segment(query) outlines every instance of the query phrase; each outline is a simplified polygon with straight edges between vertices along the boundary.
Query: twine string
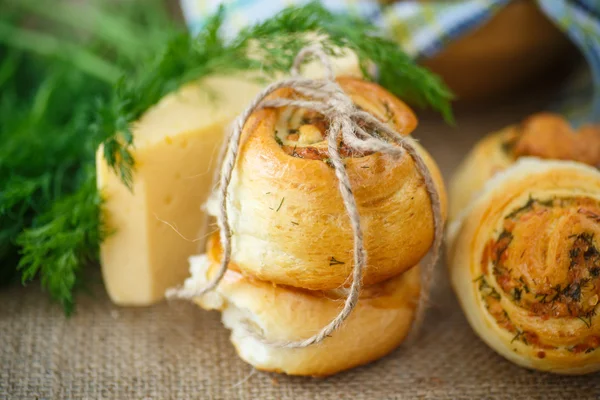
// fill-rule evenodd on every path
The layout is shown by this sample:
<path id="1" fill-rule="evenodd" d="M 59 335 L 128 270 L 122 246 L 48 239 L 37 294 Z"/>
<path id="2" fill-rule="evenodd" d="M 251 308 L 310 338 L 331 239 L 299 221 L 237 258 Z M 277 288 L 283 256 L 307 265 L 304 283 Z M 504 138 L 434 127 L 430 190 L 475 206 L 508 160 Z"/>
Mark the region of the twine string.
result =
<path id="1" fill-rule="evenodd" d="M 422 272 L 422 289 L 419 297 L 413 330 L 413 335 L 421 326 L 429 295 L 435 265 L 437 261 L 442 240 L 443 226 L 440 198 L 431 174 L 420 154 L 411 142 L 387 125 L 368 113 L 357 109 L 350 98 L 335 81 L 333 68 L 327 56 L 321 48 L 310 45 L 299 52 L 292 67 L 292 78 L 273 83 L 260 92 L 236 120 L 226 144 L 217 193 L 219 209 L 217 217 L 222 251 L 221 263 L 217 272 L 205 287 L 199 290 L 182 288 L 168 291 L 167 297 L 190 298 L 200 296 L 216 287 L 224 275 L 231 259 L 232 235 L 227 212 L 227 192 L 238 154 L 240 141 L 244 125 L 252 113 L 261 108 L 300 107 L 318 112 L 328 118 L 330 123 L 327 135 L 329 156 L 338 180 L 338 188 L 351 223 L 353 235 L 353 258 L 352 283 L 342 310 L 332 321 L 311 337 L 296 341 L 274 341 L 268 339 L 249 324 L 245 325 L 247 333 L 262 343 L 272 346 L 290 348 L 303 348 L 323 341 L 337 330 L 351 314 L 357 304 L 361 292 L 363 272 L 367 264 L 367 256 L 358 208 L 346 169 L 339 151 L 340 135 L 342 141 L 351 148 L 363 152 L 380 152 L 399 158 L 407 154 L 413 158 L 416 168 L 423 179 L 430 198 L 434 225 L 434 239 L 430 256 Z M 301 78 L 299 70 L 304 60 L 311 56 L 317 57 L 326 68 L 326 79 L 317 80 Z M 265 100 L 266 97 L 280 88 L 290 88 L 307 99 L 280 98 Z M 374 128 L 379 134 L 371 133 L 363 127 Z M 359 126 L 358 121 L 363 123 L 364 127 Z"/>

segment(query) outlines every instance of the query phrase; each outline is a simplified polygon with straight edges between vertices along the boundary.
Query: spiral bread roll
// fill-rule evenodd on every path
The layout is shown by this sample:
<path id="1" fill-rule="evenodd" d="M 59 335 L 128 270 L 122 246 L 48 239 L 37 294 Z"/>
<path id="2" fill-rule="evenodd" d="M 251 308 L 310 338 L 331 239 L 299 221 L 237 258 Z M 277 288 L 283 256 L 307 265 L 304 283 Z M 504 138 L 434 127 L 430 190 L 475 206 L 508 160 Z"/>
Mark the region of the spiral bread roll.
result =
<path id="1" fill-rule="evenodd" d="M 600 172 L 584 164 L 565 161 L 551 161 L 529 158 L 520 161 L 488 182 L 482 193 L 468 208 L 448 250 L 452 283 L 470 323 L 479 336 L 496 351 L 513 362 L 526 367 L 566 374 L 582 374 L 600 370 L 600 317 L 598 317 L 600 289 Z"/>
<path id="2" fill-rule="evenodd" d="M 600 128 L 590 125 L 581 127 L 577 133 L 561 116 L 544 113 L 532 116 L 520 124 L 508 127 L 483 139 L 466 158 L 451 182 L 451 224 L 448 230 L 448 257 L 453 285 L 469 321 L 475 330 L 491 347 L 504 356 L 522 366 L 559 373 L 578 374 L 600 370 L 600 322 L 597 316 L 600 291 L 600 173 L 591 166 L 600 166 Z"/>
<path id="3" fill-rule="evenodd" d="M 353 266 L 353 236 L 349 219 L 338 188 L 338 180 L 328 158 L 327 142 L 328 120 L 316 112 L 293 107 L 259 109 L 253 113 L 244 126 L 238 157 L 228 191 L 227 211 L 232 232 L 232 261 L 239 271 L 264 281 L 311 290 L 331 290 L 350 283 Z M 373 285 L 402 273 L 416 265 L 433 244 L 434 226 L 430 197 L 410 155 L 399 159 L 387 154 L 354 151 L 341 141 L 339 146 L 358 207 L 363 227 L 368 263 L 363 275 L 363 285 Z M 403 135 L 408 135 L 416 126 L 417 120 L 408 106 L 376 84 L 353 78 L 338 78 L 337 82 L 357 106 L 385 122 Z M 433 160 L 422 148 L 418 148 L 437 185 L 444 214 L 446 203 L 441 176 Z M 280 89 L 272 97 L 301 98 L 299 94 L 290 89 Z M 217 205 L 214 199 L 208 203 L 209 214 L 217 215 Z"/>
<path id="4" fill-rule="evenodd" d="M 464 209 L 469 202 L 492 176 L 513 164 L 518 158 L 528 156 L 549 159 L 571 160 L 598 167 L 600 163 L 600 127 L 596 125 L 584 125 L 578 131 L 574 130 L 564 118 L 556 114 L 540 113 L 529 117 L 520 124 L 510 126 L 487 136 L 478 143 L 458 168 L 449 186 L 449 190 L 451 201 L 449 215 L 449 221 L 456 219 L 460 211 Z"/>
<path id="5" fill-rule="evenodd" d="M 277 341 L 298 339 L 309 336 L 326 324 L 338 313 L 346 295 L 345 290 L 313 291 L 277 285 L 240 274 L 233 263 L 229 268 L 220 284 L 215 291 L 195 299 L 195 303 L 208 310 L 221 310 L 223 323 L 231 330 L 231 339 L 240 357 L 258 369 L 295 375 L 326 376 L 370 362 L 387 354 L 397 347 L 405 338 L 413 321 L 419 289 L 419 268 L 415 267 L 405 273 L 375 285 L 364 288 L 357 306 L 345 324 L 329 338 L 318 345 L 297 349 L 273 347 L 256 340 L 253 336 L 247 334 L 248 323 L 261 330 L 267 338 Z M 221 252 L 217 234 L 208 241 L 207 254 L 191 258 L 192 277 L 186 281 L 185 286 L 189 288 L 204 286 L 219 265 Z"/>
<path id="6" fill-rule="evenodd" d="M 222 310 L 224 324 L 232 330 L 231 338 L 241 358 L 259 369 L 297 375 L 326 376 L 376 359 L 391 351 L 403 341 L 412 325 L 419 327 L 441 239 L 446 210 L 446 200 L 441 176 L 431 157 L 407 135 L 416 127 L 416 118 L 408 106 L 377 85 L 354 78 L 335 79 L 329 67 L 328 79 L 319 81 L 296 78 L 275 83 L 264 89 L 238 118 L 226 143 L 219 184 L 207 208 L 216 218 L 220 232 L 209 240 L 206 256 L 192 258 L 191 276 L 182 288 L 169 291 L 168 297 L 192 299 L 203 308 Z M 297 67 L 308 54 L 316 55 L 327 66 L 327 57 L 322 50 L 308 47 L 299 52 L 293 68 L 297 77 Z M 422 267 L 415 267 L 432 246 L 432 257 Z"/>

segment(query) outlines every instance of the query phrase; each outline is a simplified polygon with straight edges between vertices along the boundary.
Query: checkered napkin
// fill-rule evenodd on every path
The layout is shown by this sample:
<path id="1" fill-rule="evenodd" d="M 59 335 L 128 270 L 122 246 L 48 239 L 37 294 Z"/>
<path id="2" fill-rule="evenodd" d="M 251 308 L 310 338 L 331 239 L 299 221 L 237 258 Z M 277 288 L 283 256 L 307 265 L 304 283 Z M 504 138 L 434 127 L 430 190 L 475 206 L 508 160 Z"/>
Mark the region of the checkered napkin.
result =
<path id="1" fill-rule="evenodd" d="M 394 32 L 393 36 L 400 44 L 406 52 L 416 58 L 433 56 L 453 40 L 465 34 L 489 20 L 495 13 L 507 4 L 510 0 L 486 0 L 434 1 L 424 2 L 412 0 L 405 0 L 385 6 L 371 0 L 323 0 L 322 5 L 335 12 L 347 11 L 361 15 L 381 27 L 384 32 Z M 557 107 L 577 124 L 587 121 L 600 122 L 600 0 L 537 0 L 540 9 L 565 32 L 584 54 L 589 68 L 568 87 Z M 203 26 L 207 16 L 215 12 L 221 4 L 225 5 L 226 13 L 226 26 L 224 30 L 228 35 L 233 35 L 242 27 L 260 22 L 292 4 L 301 5 L 309 0 L 181 0 L 181 5 L 189 27 L 194 32 L 198 32 Z"/>

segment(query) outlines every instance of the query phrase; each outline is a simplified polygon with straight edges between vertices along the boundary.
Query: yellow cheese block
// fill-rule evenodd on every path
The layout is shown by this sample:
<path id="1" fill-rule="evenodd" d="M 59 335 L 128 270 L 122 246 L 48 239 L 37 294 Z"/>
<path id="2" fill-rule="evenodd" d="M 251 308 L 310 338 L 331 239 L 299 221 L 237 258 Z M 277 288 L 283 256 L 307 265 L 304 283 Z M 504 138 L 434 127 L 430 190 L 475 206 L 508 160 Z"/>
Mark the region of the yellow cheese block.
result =
<path id="1" fill-rule="evenodd" d="M 209 195 L 212 177 L 225 127 L 243 110 L 263 86 L 242 77 L 212 76 L 166 97 L 157 105 L 148 111 L 134 127 L 136 170 L 134 176 L 133 192 L 129 191 L 103 160 L 101 147 L 97 154 L 97 166 L 98 186 L 106 201 L 103 210 L 110 228 L 116 231 L 101 245 L 101 260 L 103 277 L 108 294 L 114 303 L 122 305 L 149 305 L 163 299 L 166 289 L 181 284 L 188 274 L 188 257 L 201 251 L 204 238 L 199 237 L 205 216 L 201 207 Z M 351 56 L 336 61 L 336 71 L 341 74 L 359 75 L 355 57 Z M 320 75 L 320 68 L 313 65 L 307 68 L 307 76 Z"/>

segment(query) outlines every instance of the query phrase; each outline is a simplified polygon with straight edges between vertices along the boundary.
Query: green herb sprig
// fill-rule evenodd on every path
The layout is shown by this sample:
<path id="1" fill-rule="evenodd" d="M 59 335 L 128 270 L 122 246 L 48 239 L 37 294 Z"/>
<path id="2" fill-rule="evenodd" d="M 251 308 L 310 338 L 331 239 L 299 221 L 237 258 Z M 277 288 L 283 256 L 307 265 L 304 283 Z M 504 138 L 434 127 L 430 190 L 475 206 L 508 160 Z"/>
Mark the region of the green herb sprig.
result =
<path id="1" fill-rule="evenodd" d="M 134 161 L 131 151 L 133 144 L 131 125 L 149 108 L 157 103 L 162 98 L 185 84 L 217 72 L 221 74 L 239 71 L 260 71 L 262 78 L 268 78 L 279 72 L 288 72 L 297 53 L 308 44 L 318 42 L 330 56 L 342 56 L 342 48 L 356 52 L 365 77 L 375 79 L 369 67 L 373 64 L 378 67 L 378 81 L 390 91 L 411 103 L 421 107 L 428 106 L 441 112 L 447 121 L 452 122 L 450 103 L 453 95 L 437 76 L 419 66 L 393 41 L 382 36 L 376 26 L 353 15 L 332 13 L 315 1 L 301 7 L 290 7 L 260 24 L 243 29 L 234 39 L 227 41 L 221 31 L 226 11 L 222 8 L 210 18 L 198 37 L 182 34 L 170 40 L 165 50 L 148 63 L 148 68 L 136 76 L 122 79 L 117 86 L 114 97 L 105 106 L 101 113 L 96 128 L 106 139 L 104 146 L 104 155 L 108 165 L 118 174 L 126 185 L 132 187 Z"/>
<path id="2" fill-rule="evenodd" d="M 0 183 L 0 286 L 20 280 L 26 282 L 39 277 L 42 287 L 70 313 L 74 308 L 73 290 L 84 283 L 83 273 L 87 264 L 97 262 L 99 244 L 106 234 L 100 211 L 101 199 L 95 184 L 94 160 L 96 148 L 102 139 L 93 135 L 89 125 L 95 120 L 96 100 L 110 97 L 112 88 L 119 76 L 136 71 L 136 58 L 151 51 L 156 44 L 162 48 L 164 41 L 147 41 L 148 37 L 163 37 L 174 28 L 166 18 L 162 3 L 157 0 L 143 0 L 144 8 L 138 0 L 119 4 L 92 0 L 76 5 L 71 2 L 39 0 L 8 0 L 3 3 L 0 15 Z M 123 46 L 129 40 L 135 40 L 135 45 Z M 152 27 L 143 24 L 152 20 Z M 127 38 L 116 37 L 123 33 Z"/>
<path id="3" fill-rule="evenodd" d="M 381 84 L 407 101 L 420 106 L 428 105 L 442 113 L 447 120 L 452 120 L 449 104 L 452 95 L 436 76 L 419 67 L 392 41 L 380 35 L 375 26 L 356 17 L 331 13 L 316 2 L 288 9 L 258 25 L 244 29 L 234 39 L 226 40 L 221 33 L 225 16 L 223 9 L 211 17 L 200 34 L 194 37 L 172 23 L 159 0 L 142 0 L 123 2 L 87 1 L 85 11 L 83 5 L 51 0 L 6 0 L 0 18 L 0 178 L 0 283 L 8 283 L 19 277 L 25 282 L 39 276 L 42 286 L 70 313 L 74 306 L 73 290 L 84 283 L 84 266 L 97 262 L 99 245 L 108 232 L 102 218 L 101 199 L 95 184 L 94 157 L 98 145 L 102 143 L 106 162 L 130 188 L 133 182 L 135 162 L 133 155 L 134 139 L 131 127 L 144 113 L 166 95 L 189 83 L 214 73 L 223 74 L 254 70 L 259 78 L 268 79 L 278 73 L 288 71 L 298 51 L 316 39 L 331 56 L 339 56 L 343 48 L 352 50 L 359 56 L 362 69 L 371 80 L 369 65 L 376 64 Z"/>

